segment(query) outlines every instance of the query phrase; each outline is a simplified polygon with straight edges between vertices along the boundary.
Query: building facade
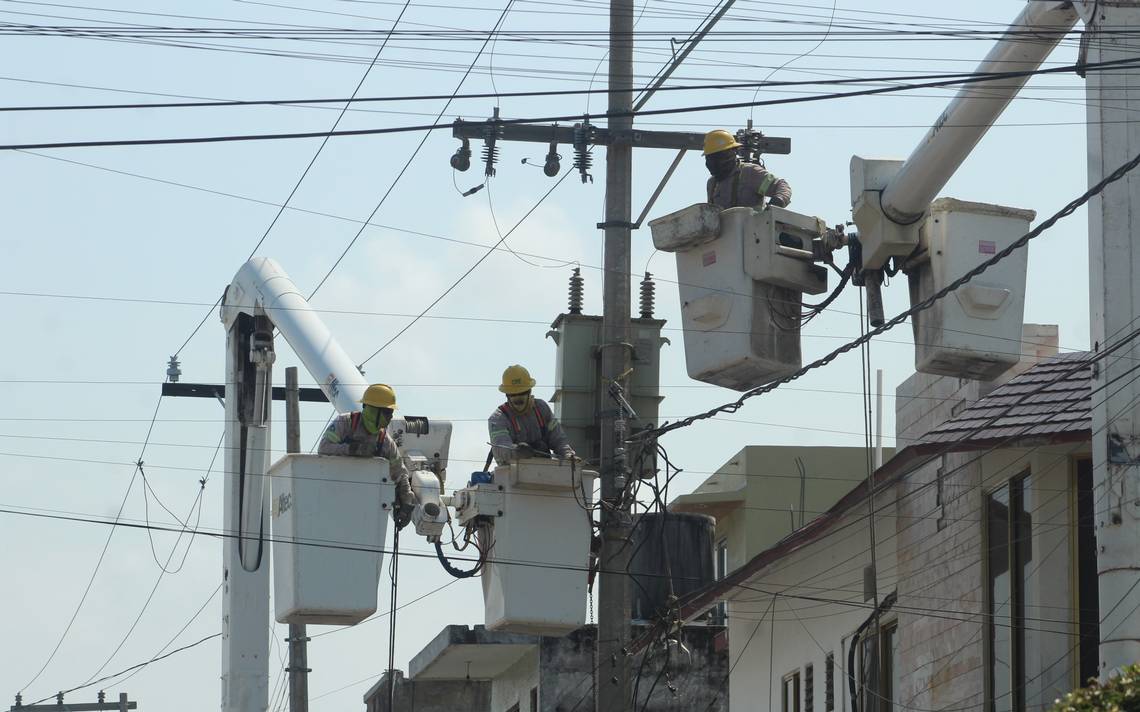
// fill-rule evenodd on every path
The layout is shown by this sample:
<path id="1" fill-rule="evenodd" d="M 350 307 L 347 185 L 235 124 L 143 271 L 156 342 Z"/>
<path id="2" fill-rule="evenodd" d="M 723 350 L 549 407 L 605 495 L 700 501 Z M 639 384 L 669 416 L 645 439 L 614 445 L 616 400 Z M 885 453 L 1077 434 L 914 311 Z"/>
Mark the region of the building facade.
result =
<path id="1" fill-rule="evenodd" d="M 1005 383 L 983 383 L 916 375 L 899 388 L 897 410 L 899 453 L 875 473 L 873 488 L 864 482 L 847 492 L 826 512 L 749 559 L 721 581 L 685 602 L 685 615 L 693 615 L 719 600 L 725 602 L 733 671 L 730 682 L 731 709 L 801 712 L 916 710 L 1040 710 L 1097 671 L 1098 607 L 1091 471 L 1090 368 L 1087 354 L 1068 354 L 1033 364 L 1043 354 L 1035 353 Z"/>

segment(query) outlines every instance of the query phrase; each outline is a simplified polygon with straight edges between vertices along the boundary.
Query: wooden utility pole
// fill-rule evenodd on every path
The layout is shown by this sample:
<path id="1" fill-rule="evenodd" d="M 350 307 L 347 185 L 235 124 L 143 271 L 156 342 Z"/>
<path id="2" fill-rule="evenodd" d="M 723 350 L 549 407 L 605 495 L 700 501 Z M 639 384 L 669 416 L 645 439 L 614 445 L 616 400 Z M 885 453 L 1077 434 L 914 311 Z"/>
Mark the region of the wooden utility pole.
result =
<path id="1" fill-rule="evenodd" d="M 288 640 L 289 646 L 289 704 L 290 712 L 308 712 L 308 701 L 307 675 L 311 670 L 307 666 L 307 630 L 305 624 L 290 623 Z M 300 393 L 297 367 L 288 367 L 285 372 L 286 378 L 286 453 L 297 453 L 301 452 L 300 437 L 300 416 L 299 411 Z"/>

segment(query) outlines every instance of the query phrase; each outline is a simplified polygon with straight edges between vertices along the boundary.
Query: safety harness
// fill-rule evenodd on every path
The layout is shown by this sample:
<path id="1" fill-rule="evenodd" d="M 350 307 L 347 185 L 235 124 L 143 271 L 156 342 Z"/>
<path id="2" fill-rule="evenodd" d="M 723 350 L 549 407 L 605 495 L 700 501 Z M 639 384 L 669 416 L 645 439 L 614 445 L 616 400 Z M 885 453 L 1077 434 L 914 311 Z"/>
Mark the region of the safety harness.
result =
<path id="1" fill-rule="evenodd" d="M 515 415 L 514 409 L 510 407 L 509 403 L 505 403 L 500 405 L 498 409 L 510 420 L 511 426 L 517 438 L 521 436 L 522 432 L 520 424 Z M 536 402 L 533 406 L 534 412 L 540 428 L 541 435 L 544 440 L 547 436 L 547 426 L 540 409 L 538 407 Z"/>
<path id="2" fill-rule="evenodd" d="M 356 432 L 360 423 L 363 414 L 359 411 L 352 411 L 350 423 L 352 433 Z M 381 450 L 386 434 L 386 428 L 379 428 L 376 437 L 377 454 Z"/>
<path id="3" fill-rule="evenodd" d="M 521 425 L 509 403 L 503 403 L 498 408 L 509 420 L 511 428 L 514 433 L 516 442 L 521 437 L 522 433 Z M 547 424 L 536 401 L 533 406 L 534 413 L 539 426 L 542 439 L 545 441 L 548 433 Z M 486 462 L 484 467 L 484 471 L 489 471 L 493 460 L 493 447 L 489 450 Z"/>

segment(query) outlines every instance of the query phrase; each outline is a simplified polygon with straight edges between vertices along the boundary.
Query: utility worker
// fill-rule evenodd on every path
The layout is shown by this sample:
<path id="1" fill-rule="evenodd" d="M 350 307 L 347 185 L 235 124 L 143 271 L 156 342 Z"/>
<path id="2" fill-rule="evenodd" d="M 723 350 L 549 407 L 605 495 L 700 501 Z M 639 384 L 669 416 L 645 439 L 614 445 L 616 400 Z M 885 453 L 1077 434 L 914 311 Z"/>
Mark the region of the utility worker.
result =
<path id="1" fill-rule="evenodd" d="M 737 150 L 741 145 L 729 131 L 718 129 L 707 133 L 704 140 L 703 152 L 706 166 L 711 175 L 707 185 L 707 202 L 723 209 L 738 207 L 751 207 L 755 209 L 764 209 L 766 197 L 768 204 L 783 208 L 791 203 L 792 192 L 788 182 L 772 174 L 762 165 L 740 161 Z"/>
<path id="2" fill-rule="evenodd" d="M 416 501 L 410 487 L 408 472 L 396 443 L 387 431 L 397 405 L 394 390 L 386 384 L 373 384 L 368 387 L 360 401 L 362 410 L 339 416 L 329 425 L 318 448 L 318 454 L 357 457 L 380 457 L 388 460 L 390 477 L 395 484 L 397 499 L 393 514 L 396 527 L 401 530 L 410 520 Z"/>
<path id="3" fill-rule="evenodd" d="M 536 382 L 525 367 L 516 364 L 508 367 L 504 372 L 499 390 L 506 395 L 506 402 L 497 407 L 488 420 L 489 435 L 494 460 L 501 465 L 523 457 L 554 457 L 561 460 L 574 460 L 578 459 L 561 425 L 546 402 L 533 396 L 532 389 Z"/>

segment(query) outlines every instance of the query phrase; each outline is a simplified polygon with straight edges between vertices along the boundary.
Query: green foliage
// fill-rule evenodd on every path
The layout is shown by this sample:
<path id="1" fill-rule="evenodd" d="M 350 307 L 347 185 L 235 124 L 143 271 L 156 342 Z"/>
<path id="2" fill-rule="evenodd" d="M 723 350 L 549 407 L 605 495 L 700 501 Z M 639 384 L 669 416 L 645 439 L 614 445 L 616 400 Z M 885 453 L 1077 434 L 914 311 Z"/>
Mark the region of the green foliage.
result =
<path id="1" fill-rule="evenodd" d="M 1095 679 L 1091 679 L 1088 686 L 1072 691 L 1056 701 L 1050 712 L 1140 712 L 1140 663 L 1125 667 L 1121 674 L 1101 684 Z"/>

